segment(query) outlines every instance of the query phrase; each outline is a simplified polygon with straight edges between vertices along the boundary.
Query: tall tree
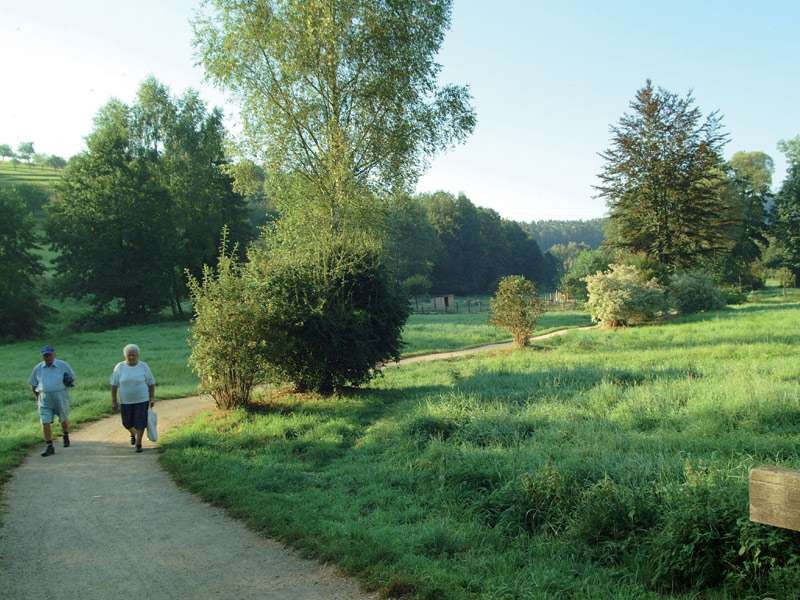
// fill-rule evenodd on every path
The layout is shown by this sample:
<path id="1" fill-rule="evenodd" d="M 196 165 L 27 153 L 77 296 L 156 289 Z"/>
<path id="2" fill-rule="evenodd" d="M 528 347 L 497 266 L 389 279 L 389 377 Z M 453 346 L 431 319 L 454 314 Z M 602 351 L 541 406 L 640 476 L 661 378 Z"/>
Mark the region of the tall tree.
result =
<path id="1" fill-rule="evenodd" d="M 800 162 L 790 166 L 786 177 L 771 209 L 770 217 L 772 223 L 771 232 L 774 237 L 777 257 L 772 266 L 778 267 L 783 266 L 788 267 L 796 276 L 800 275 Z"/>
<path id="2" fill-rule="evenodd" d="M 770 192 L 774 163 L 771 157 L 762 152 L 736 152 L 728 164 L 729 179 L 722 193 L 727 194 L 731 206 L 730 223 L 725 229 L 730 244 L 709 264 L 709 270 L 713 272 L 717 279 L 728 283 L 756 287 L 762 283 L 753 279 L 753 264 L 761 258 L 762 248 L 767 245 L 767 205 L 772 196 Z"/>
<path id="3" fill-rule="evenodd" d="M 241 155 L 267 164 L 274 196 L 278 200 L 284 222 L 292 218 L 304 224 L 293 233 L 336 233 L 344 228 L 373 229 L 383 217 L 376 208 L 375 192 L 403 190 L 416 181 L 431 154 L 464 139 L 474 128 L 475 118 L 467 88 L 436 83 L 441 67 L 434 61 L 450 23 L 451 0 L 398 0 L 388 3 L 365 0 L 255 0 L 234 3 L 223 0 L 206 0 L 204 6 L 214 8 L 215 15 L 195 21 L 196 48 L 210 78 L 240 101 L 242 121 Z"/>
<path id="4" fill-rule="evenodd" d="M 730 206 L 720 191 L 725 180 L 721 150 L 727 140 L 717 113 L 713 112 L 704 120 L 691 95 L 682 98 L 661 88 L 656 90 L 649 79 L 645 86 L 639 90 L 630 105 L 632 112 L 624 114 L 618 125 L 611 127 L 612 138 L 611 147 L 600 155 L 606 162 L 599 176 L 603 184 L 596 187 L 608 203 L 614 238 L 609 240 L 612 245 L 638 252 L 644 252 L 675 269 L 689 268 L 704 256 L 711 256 L 725 243 L 721 227 L 727 223 Z"/>
<path id="5" fill-rule="evenodd" d="M 87 139 L 87 151 L 71 159 L 56 190 L 60 202 L 53 205 L 47 233 L 60 254 L 57 260 L 60 289 L 69 296 L 88 297 L 98 310 L 120 303 L 122 312 L 130 320 L 142 320 L 150 313 L 170 305 L 177 316 L 182 314 L 180 302 L 185 295 L 184 269 L 200 274 L 204 263 L 213 263 L 222 228 L 227 223 L 235 242 L 243 235 L 243 199 L 232 191 L 232 180 L 224 173 L 225 159 L 221 150 L 225 133 L 217 110 L 210 114 L 192 91 L 174 100 L 166 87 L 151 77 L 141 85 L 136 103 L 132 108 L 114 99 L 95 118 L 95 129 Z"/>
<path id="6" fill-rule="evenodd" d="M 391 259 L 394 276 L 397 282 L 402 282 L 416 275 L 429 276 L 436 261 L 442 250 L 437 232 L 429 220 L 426 209 L 419 197 L 403 195 L 394 200 L 390 206 L 386 241 L 384 246 Z"/>
<path id="7" fill-rule="evenodd" d="M 10 145 L 6 144 L 0 144 L 0 156 L 3 160 L 16 156 L 12 149 Z"/>
<path id="8" fill-rule="evenodd" d="M 25 338 L 31 336 L 36 330 L 42 312 L 40 307 L 37 282 L 43 268 L 38 255 L 35 251 L 37 243 L 33 220 L 23 200 L 16 196 L 14 192 L 8 193 L 0 188 L 0 213 L 3 217 L 0 221 L 0 301 L 0 338 Z"/>

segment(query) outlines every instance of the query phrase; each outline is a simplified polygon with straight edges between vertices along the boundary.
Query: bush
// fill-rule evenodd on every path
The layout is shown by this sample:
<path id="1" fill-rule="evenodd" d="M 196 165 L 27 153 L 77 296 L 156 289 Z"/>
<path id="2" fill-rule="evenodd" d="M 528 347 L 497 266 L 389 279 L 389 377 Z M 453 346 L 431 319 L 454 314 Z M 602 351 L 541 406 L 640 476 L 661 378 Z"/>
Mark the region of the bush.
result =
<path id="1" fill-rule="evenodd" d="M 687 315 L 709 310 L 719 310 L 725 307 L 726 303 L 725 296 L 717 289 L 711 276 L 704 271 L 697 270 L 686 273 L 671 276 L 668 293 L 668 303 L 671 309 L 676 310 L 681 314 Z"/>
<path id="2" fill-rule="evenodd" d="M 586 277 L 588 296 L 587 304 L 594 322 L 600 322 L 609 327 L 616 327 L 641 324 L 653 319 L 664 310 L 664 290 L 654 279 L 642 283 L 638 268 L 633 266 L 612 264 L 607 273 L 599 272 L 595 275 Z"/>
<path id="3" fill-rule="evenodd" d="M 280 244 L 269 250 L 261 250 L 251 254 L 250 276 L 258 288 L 258 301 L 262 306 L 265 323 L 263 329 L 271 333 L 264 341 L 266 359 L 274 378 L 291 382 L 301 391 L 330 392 L 348 385 L 360 385 L 373 378 L 380 363 L 400 358 L 402 329 L 410 312 L 410 305 L 402 293 L 395 289 L 391 274 L 378 247 L 367 240 L 339 235 L 326 240 L 317 240 L 312 246 Z"/>
<path id="4" fill-rule="evenodd" d="M 544 302 L 539 297 L 535 284 L 522 276 L 509 276 L 501 279 L 496 294 L 490 301 L 490 308 L 492 312 L 489 318 L 489 323 L 497 327 L 508 329 L 512 334 L 515 346 L 520 347 L 526 346 L 535 328 L 537 318 L 545 313 Z"/>
<path id="5" fill-rule="evenodd" d="M 201 380 L 201 388 L 211 394 L 218 408 L 225 410 L 247 405 L 252 389 L 265 377 L 265 364 L 263 358 L 265 332 L 263 328 L 264 322 L 260 304 L 254 301 L 254 296 L 248 288 L 248 281 L 242 274 L 242 268 L 235 256 L 235 247 L 231 254 L 227 254 L 224 240 L 216 272 L 209 266 L 204 267 L 202 283 L 189 275 L 189 289 L 194 308 L 194 316 L 189 342 L 191 349 L 189 364 Z"/>

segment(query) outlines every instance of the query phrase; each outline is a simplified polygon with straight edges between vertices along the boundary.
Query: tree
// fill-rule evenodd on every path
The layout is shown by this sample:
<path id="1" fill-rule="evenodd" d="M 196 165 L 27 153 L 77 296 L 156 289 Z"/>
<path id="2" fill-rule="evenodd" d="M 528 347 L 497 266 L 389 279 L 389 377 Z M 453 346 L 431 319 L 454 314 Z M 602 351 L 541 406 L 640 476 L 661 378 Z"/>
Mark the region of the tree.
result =
<path id="1" fill-rule="evenodd" d="M 491 314 L 488 319 L 489 323 L 497 327 L 508 329 L 511 333 L 516 347 L 523 347 L 527 345 L 535 328 L 537 318 L 545 313 L 544 303 L 539 297 L 535 284 L 522 276 L 509 276 L 501 279 L 496 293 L 490 301 Z"/>
<path id="2" fill-rule="evenodd" d="M 151 77 L 141 85 L 136 104 L 131 108 L 114 99 L 96 116 L 94 132 L 87 138 L 87 151 L 71 159 L 56 190 L 60 202 L 53 204 L 47 230 L 51 242 L 60 253 L 57 259 L 59 289 L 66 295 L 88 298 L 98 311 L 118 305 L 126 320 L 143 321 L 149 314 L 170 305 L 175 315 L 182 316 L 181 299 L 186 295 L 184 268 L 200 277 L 203 264 L 215 264 L 217 253 L 216 248 L 223 225 L 228 224 L 234 244 L 243 234 L 243 199 L 232 191 L 232 180 L 224 174 L 225 160 L 222 148 L 225 133 L 217 110 L 209 114 L 194 92 L 188 92 L 180 99 L 171 98 L 167 89 Z"/>
<path id="3" fill-rule="evenodd" d="M 800 272 L 800 163 L 790 166 L 786 177 L 770 211 L 771 231 L 776 247 L 774 251 L 776 258 L 771 265 L 777 267 L 784 266 L 788 268 L 797 276 Z"/>
<path id="4" fill-rule="evenodd" d="M 402 287 L 404 291 L 409 297 L 414 299 L 416 309 L 419 309 L 419 298 L 424 295 L 427 295 L 433 283 L 425 275 L 417 274 L 418 275 L 413 275 L 402 282 Z"/>
<path id="5" fill-rule="evenodd" d="M 796 275 L 787 267 L 781 267 L 777 272 L 778 281 L 782 288 L 784 298 L 786 295 L 786 291 L 787 287 L 792 287 L 796 285 Z"/>
<path id="6" fill-rule="evenodd" d="M 67 161 L 61 157 L 54 155 L 50 155 L 46 160 L 44 164 L 51 167 L 55 170 L 63 168 L 67 165 Z"/>
<path id="7" fill-rule="evenodd" d="M 17 154 L 19 157 L 25 160 L 30 163 L 31 159 L 35 153 L 34 146 L 34 142 L 23 142 L 18 145 Z"/>
<path id="8" fill-rule="evenodd" d="M 569 271 L 562 276 L 561 281 L 561 287 L 563 291 L 571 294 L 573 298 L 585 300 L 588 296 L 585 277 L 596 274 L 597 272 L 606 270 L 609 266 L 609 262 L 602 252 L 597 250 L 587 250 L 578 255 Z"/>
<path id="9" fill-rule="evenodd" d="M 700 257 L 713 255 L 723 245 L 724 237 L 721 227 L 727 223 L 728 205 L 720 192 L 725 177 L 721 151 L 727 140 L 715 111 L 704 120 L 690 93 L 684 99 L 663 89 L 655 90 L 649 79 L 630 104 L 633 113 L 623 115 L 618 125 L 611 127 L 612 137 L 611 147 L 600 155 L 606 161 L 600 177 L 602 184 L 596 187 L 609 205 L 611 244 L 636 252 L 643 251 L 674 269 L 691 268 Z"/>
<path id="10" fill-rule="evenodd" d="M 795 165 L 800 164 L 800 135 L 788 140 L 779 140 L 777 147 L 785 156 L 790 165 Z"/>
<path id="11" fill-rule="evenodd" d="M 255 280 L 264 282 L 263 295 L 272 305 L 265 313 L 271 331 L 266 362 L 301 389 L 332 390 L 346 384 L 357 385 L 372 377 L 379 362 L 397 356 L 410 304 L 395 291 L 381 246 L 388 198 L 411 187 L 433 153 L 463 140 L 473 130 L 475 119 L 466 87 L 437 85 L 440 67 L 434 60 L 450 22 L 451 0 L 398 0 L 389 4 L 360 0 L 263 0 L 234 3 L 223 0 L 207 0 L 203 5 L 213 13 L 194 22 L 195 44 L 208 77 L 233 95 L 241 107 L 242 134 L 236 145 L 239 158 L 265 165 L 267 195 L 275 201 L 280 218 L 268 228 L 259 247 L 248 254 Z"/>
<path id="12" fill-rule="evenodd" d="M 393 201 L 389 208 L 387 223 L 387 234 L 384 246 L 391 259 L 393 271 L 396 281 L 402 282 L 418 274 L 427 278 L 442 251 L 442 247 L 436 230 L 430 221 L 424 204 L 419 197 L 403 195 Z"/>
<path id="13" fill-rule="evenodd" d="M 478 218 L 478 210 L 463 193 L 456 197 L 446 191 L 421 195 L 427 210 L 429 221 L 437 232 L 442 249 L 434 265 L 432 273 L 433 290 L 438 293 L 452 293 L 466 295 L 482 290 L 483 275 L 489 261 L 481 231 L 481 225 Z"/>
<path id="14" fill-rule="evenodd" d="M 15 155 L 10 145 L 6 144 L 0 144 L 0 156 L 4 160 L 7 158 L 13 158 Z"/>
<path id="15" fill-rule="evenodd" d="M 761 258 L 762 250 L 768 243 L 767 236 L 767 206 L 772 197 L 770 190 L 774 165 L 772 158 L 762 152 L 736 152 L 728 164 L 729 178 L 722 193 L 727 195 L 731 206 L 729 224 L 724 228 L 726 237 L 729 241 L 727 246 L 709 265 L 718 280 L 730 284 L 747 285 L 753 289 L 762 283 L 753 279 L 753 264 Z"/>
<path id="16" fill-rule="evenodd" d="M 440 87 L 436 81 L 441 68 L 434 60 L 450 22 L 451 0 L 399 0 L 389 4 L 364 0 L 267 0 L 233 3 L 222 0 L 205 0 L 215 13 L 194 23 L 195 45 L 208 77 L 240 101 L 243 133 L 238 149 L 243 157 L 266 163 L 283 217 L 311 225 L 295 228 L 307 234 L 337 232 L 344 228 L 371 229 L 381 224 L 382 216 L 376 208 L 375 192 L 405 189 L 418 178 L 430 155 L 463 140 L 474 128 L 475 118 L 467 88 L 450 85 Z"/>
<path id="17" fill-rule="evenodd" d="M 42 312 L 36 283 L 43 271 L 43 267 L 35 250 L 37 243 L 33 220 L 24 203 L 21 199 L 0 189 L 0 213 L 3 217 L 0 221 L 0 279 L 3 283 L 0 287 L 0 338 L 28 338 L 38 330 L 38 320 Z"/>

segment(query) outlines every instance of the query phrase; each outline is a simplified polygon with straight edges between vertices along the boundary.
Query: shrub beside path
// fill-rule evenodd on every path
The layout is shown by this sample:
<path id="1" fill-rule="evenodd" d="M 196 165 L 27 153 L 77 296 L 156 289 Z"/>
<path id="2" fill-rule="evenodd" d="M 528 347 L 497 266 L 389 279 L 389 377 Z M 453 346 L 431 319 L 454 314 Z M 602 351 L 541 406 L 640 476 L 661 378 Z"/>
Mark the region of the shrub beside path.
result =
<path id="1" fill-rule="evenodd" d="M 3 491 L 4 512 L 0 532 L 0 598 L 18 600 L 105 600 L 117 596 L 125 598 L 235 598 L 243 600 L 375 600 L 379 595 L 363 593 L 354 579 L 342 576 L 335 568 L 305 559 L 275 541 L 256 534 L 237 521 L 179 488 L 158 465 L 156 445 L 145 440 L 143 453 L 135 453 L 118 414 L 74 430 L 70 449 L 56 441 L 56 454 L 46 458 L 38 456 L 44 446 L 31 453 L 15 471 Z M 210 396 L 198 396 L 156 403 L 160 433 L 214 405 Z M 444 358 L 510 346 L 504 343 L 484 347 L 403 359 L 399 364 Z M 558 331 L 540 337 L 550 337 L 564 332 Z"/>

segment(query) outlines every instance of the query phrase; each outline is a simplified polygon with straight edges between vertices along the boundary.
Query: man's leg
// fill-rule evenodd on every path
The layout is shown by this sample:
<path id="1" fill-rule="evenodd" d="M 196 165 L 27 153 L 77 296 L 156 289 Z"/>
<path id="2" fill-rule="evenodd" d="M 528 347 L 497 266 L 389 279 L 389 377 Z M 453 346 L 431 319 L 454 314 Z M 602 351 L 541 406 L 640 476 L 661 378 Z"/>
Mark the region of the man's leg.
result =
<path id="1" fill-rule="evenodd" d="M 55 453 L 54 448 L 52 441 L 52 423 L 43 423 L 42 425 L 44 437 L 47 444 L 46 448 L 44 452 L 40 455 L 44 457 L 51 455 Z"/>

